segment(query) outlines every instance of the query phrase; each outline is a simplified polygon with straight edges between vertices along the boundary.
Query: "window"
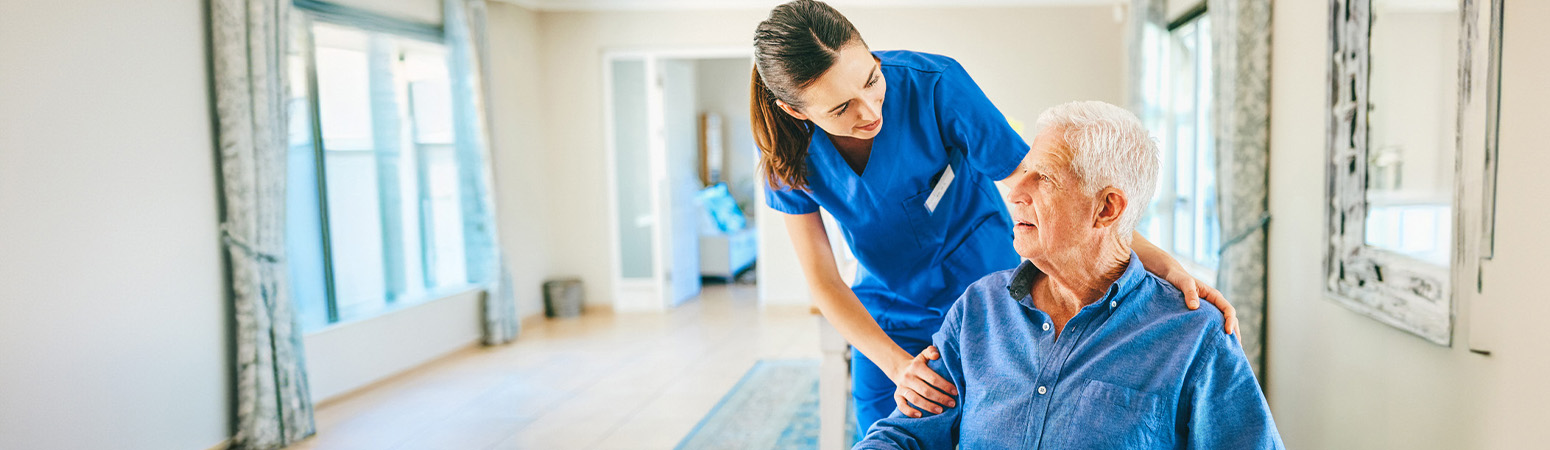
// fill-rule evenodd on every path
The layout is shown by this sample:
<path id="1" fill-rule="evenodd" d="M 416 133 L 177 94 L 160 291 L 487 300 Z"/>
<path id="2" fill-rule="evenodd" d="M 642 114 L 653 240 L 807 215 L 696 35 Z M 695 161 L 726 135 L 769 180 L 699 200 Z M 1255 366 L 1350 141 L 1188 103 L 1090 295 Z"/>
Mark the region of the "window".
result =
<path id="1" fill-rule="evenodd" d="M 1201 276 L 1210 276 L 1217 267 L 1220 243 L 1220 228 L 1218 220 L 1215 146 L 1211 110 L 1213 99 L 1210 21 L 1203 8 L 1196 8 L 1164 29 L 1148 28 L 1145 42 L 1152 44 L 1143 61 L 1147 81 L 1142 93 L 1144 105 L 1143 119 L 1154 136 L 1159 139 L 1163 158 L 1157 192 L 1140 227 L 1141 232 L 1162 249 L 1167 250 Z"/>
<path id="2" fill-rule="evenodd" d="M 336 10 L 300 12 L 290 53 L 290 149 L 288 159 L 287 249 L 297 315 L 304 330 L 313 330 L 335 323 L 370 317 L 394 307 L 423 301 L 468 286 L 459 163 L 457 158 L 448 59 L 438 31 L 428 32 L 418 25 L 383 26 L 383 18 L 371 17 L 354 20 Z"/>

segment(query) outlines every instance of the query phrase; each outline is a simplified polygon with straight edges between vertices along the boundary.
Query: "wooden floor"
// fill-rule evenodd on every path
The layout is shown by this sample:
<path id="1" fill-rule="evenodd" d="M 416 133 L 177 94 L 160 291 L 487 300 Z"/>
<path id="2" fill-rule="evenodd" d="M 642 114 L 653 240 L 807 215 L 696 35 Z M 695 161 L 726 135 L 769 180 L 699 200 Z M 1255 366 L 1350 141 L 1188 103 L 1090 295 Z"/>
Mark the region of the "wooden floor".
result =
<path id="1" fill-rule="evenodd" d="M 590 313 L 578 319 L 548 320 L 524 329 L 517 343 L 492 349 L 470 348 L 317 408 L 318 435 L 290 448 L 328 450 L 441 449 L 670 449 L 678 443 L 759 358 L 819 358 L 817 318 L 805 308 L 759 309 L 753 285 L 707 285 L 701 296 L 667 313 L 645 314 Z"/>

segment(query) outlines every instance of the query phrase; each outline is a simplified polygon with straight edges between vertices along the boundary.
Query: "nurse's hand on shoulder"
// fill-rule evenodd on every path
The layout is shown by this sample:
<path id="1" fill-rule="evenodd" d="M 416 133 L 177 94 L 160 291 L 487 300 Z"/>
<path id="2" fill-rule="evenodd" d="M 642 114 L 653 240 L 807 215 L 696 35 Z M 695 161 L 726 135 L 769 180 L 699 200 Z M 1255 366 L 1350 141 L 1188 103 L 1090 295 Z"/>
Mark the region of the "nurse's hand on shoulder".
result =
<path id="1" fill-rule="evenodd" d="M 956 386 L 929 367 L 927 361 L 939 359 L 941 353 L 933 346 L 929 346 L 906 364 L 901 365 L 892 373 L 888 374 L 897 387 L 894 396 L 898 410 L 913 418 L 922 417 L 923 412 L 915 408 L 915 405 L 931 414 L 940 414 L 944 407 L 956 407 L 953 397 L 958 395 Z"/>

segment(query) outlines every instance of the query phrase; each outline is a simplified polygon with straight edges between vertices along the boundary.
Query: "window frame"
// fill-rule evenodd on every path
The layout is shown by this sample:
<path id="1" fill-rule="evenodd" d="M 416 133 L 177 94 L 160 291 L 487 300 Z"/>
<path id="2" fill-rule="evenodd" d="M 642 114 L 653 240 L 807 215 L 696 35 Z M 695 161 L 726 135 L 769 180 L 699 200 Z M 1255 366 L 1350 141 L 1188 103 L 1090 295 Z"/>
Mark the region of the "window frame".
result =
<path id="1" fill-rule="evenodd" d="M 1179 202 L 1186 197 L 1192 203 L 1191 211 L 1199 210 L 1201 202 L 1218 202 L 1220 184 L 1213 181 L 1214 189 L 1181 196 L 1178 184 L 1179 169 L 1178 124 L 1174 109 L 1174 87 L 1172 78 L 1174 57 L 1172 47 L 1176 33 L 1183 28 L 1193 26 L 1198 49 L 1211 46 L 1208 28 L 1202 29 L 1201 22 L 1209 20 L 1206 3 L 1202 2 L 1162 26 L 1150 26 L 1156 40 L 1147 46 L 1156 57 L 1144 70 L 1157 81 L 1152 82 L 1157 91 L 1145 96 L 1142 112 L 1155 135 L 1160 129 L 1162 164 L 1158 179 L 1158 185 L 1149 208 L 1148 224 L 1157 226 L 1157 234 L 1147 236 L 1154 244 L 1172 254 L 1191 274 L 1204 279 L 1216 279 L 1220 253 L 1221 225 L 1219 205 L 1215 210 L 1216 220 L 1200 217 L 1193 225 L 1191 248 L 1178 249 L 1176 238 Z M 1210 61 L 1194 61 L 1195 68 L 1205 65 L 1205 74 L 1196 69 L 1195 90 L 1190 101 L 1197 103 L 1192 113 L 1196 122 L 1192 128 L 1194 139 L 1191 162 L 1193 169 L 1208 168 L 1213 178 L 1219 156 L 1214 148 L 1210 153 L 1213 160 L 1201 165 L 1205 145 L 1214 146 L 1214 125 L 1216 118 L 1212 110 L 1214 101 L 1199 102 L 1201 91 L 1209 93 L 1216 80 L 1210 72 Z M 1196 251 L 1205 237 L 1200 230 L 1208 224 L 1215 224 L 1216 245 Z M 1195 176 L 1191 191 L 1204 191 L 1198 183 L 1200 176 Z M 1213 257 L 1206 259 L 1200 257 L 1208 254 Z"/>
<path id="2" fill-rule="evenodd" d="M 369 33 L 376 33 L 443 46 L 447 45 L 442 25 L 410 21 L 365 10 L 316 0 L 292 0 L 296 12 L 291 19 L 300 22 L 302 54 L 306 66 L 305 73 L 312 155 L 320 224 L 317 235 L 321 245 L 323 277 L 323 300 L 326 310 L 326 322 L 312 329 L 304 329 L 306 333 L 318 332 L 338 325 L 381 316 L 399 308 L 469 290 L 477 284 L 470 281 L 452 284 L 432 284 L 434 268 L 422 264 L 421 270 L 427 271 L 425 291 L 420 295 L 410 298 L 387 295 L 380 310 L 357 317 L 343 317 L 339 306 L 329 202 L 326 155 L 318 76 L 317 52 L 314 25 L 320 23 L 346 27 Z M 424 173 L 429 169 L 422 165 L 424 157 L 419 151 L 418 136 L 410 132 L 411 145 L 416 146 L 416 188 L 416 196 L 412 204 L 421 223 L 432 219 L 425 216 L 424 206 L 429 190 Z M 424 234 L 431 231 L 421 226 L 420 246 L 428 248 L 432 245 Z M 422 261 L 428 259 L 422 248 Z M 413 111 L 413 105 L 406 105 L 409 110 Z M 466 248 L 467 241 L 459 244 Z"/>

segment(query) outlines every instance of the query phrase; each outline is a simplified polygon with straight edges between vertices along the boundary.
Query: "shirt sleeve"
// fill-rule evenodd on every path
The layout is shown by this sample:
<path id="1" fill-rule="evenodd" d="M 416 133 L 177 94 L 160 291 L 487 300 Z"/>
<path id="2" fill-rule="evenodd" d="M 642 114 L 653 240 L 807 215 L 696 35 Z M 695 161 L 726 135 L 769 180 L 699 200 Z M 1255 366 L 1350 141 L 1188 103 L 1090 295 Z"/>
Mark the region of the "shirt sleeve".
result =
<path id="1" fill-rule="evenodd" d="M 819 206 L 808 192 L 787 187 L 773 188 L 765 185 L 765 194 L 766 202 L 771 208 L 783 213 L 797 215 L 813 213 L 819 211 Z"/>
<path id="2" fill-rule="evenodd" d="M 1191 369 L 1192 382 L 1184 400 L 1189 402 L 1187 449 L 1285 449 L 1265 398 L 1236 337 L 1215 332 L 1213 337 L 1203 347 Z"/>
<path id="3" fill-rule="evenodd" d="M 924 415 L 920 418 L 909 418 L 896 409 L 890 416 L 875 423 L 862 441 L 857 443 L 853 450 L 919 449 L 951 449 L 956 447 L 963 401 L 956 396 L 957 407 L 943 408 L 944 413 L 933 415 Z M 940 359 L 927 362 L 931 368 L 954 384 L 960 394 L 965 392 L 961 358 L 957 341 L 961 318 L 960 310 L 956 304 L 946 315 L 942 328 L 933 335 L 933 342 L 940 352 Z"/>
<path id="4" fill-rule="evenodd" d="M 947 145 L 964 151 L 970 166 L 994 180 L 1001 180 L 1011 175 L 1030 148 L 964 69 L 955 61 L 951 61 L 937 82 L 934 94 L 935 110 L 941 135 Z"/>

